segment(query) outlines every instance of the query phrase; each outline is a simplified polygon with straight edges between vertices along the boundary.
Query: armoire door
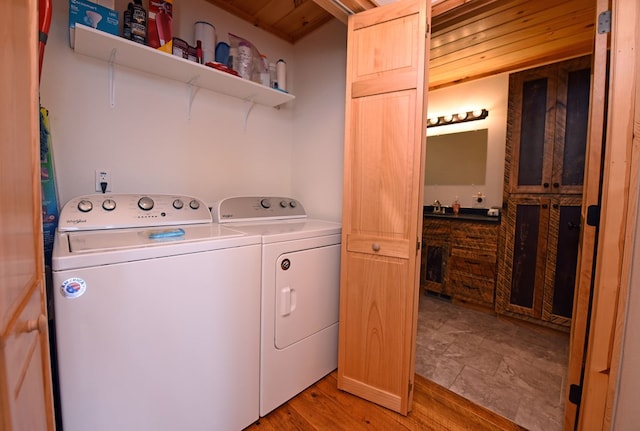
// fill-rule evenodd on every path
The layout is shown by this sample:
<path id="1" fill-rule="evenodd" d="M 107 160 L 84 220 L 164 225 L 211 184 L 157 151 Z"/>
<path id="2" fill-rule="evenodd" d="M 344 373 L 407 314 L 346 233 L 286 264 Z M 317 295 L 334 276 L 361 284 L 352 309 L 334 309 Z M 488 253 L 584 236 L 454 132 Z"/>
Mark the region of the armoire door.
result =
<path id="1" fill-rule="evenodd" d="M 38 79 L 38 0 L 7 0 L 3 5 L 0 26 L 3 30 L 3 48 L 0 52 L 0 215 L 0 431 L 30 430 L 41 431 L 54 429 L 48 337 L 48 321 L 46 316 L 40 185 Z"/>
<path id="2" fill-rule="evenodd" d="M 426 136 L 426 91 L 429 38 L 430 2 L 423 0 L 401 0 L 394 3 L 351 16 L 348 23 L 345 153 L 341 271 L 338 383 L 339 388 L 404 414 L 410 410 L 412 401 L 420 266 L 425 142 Z"/>

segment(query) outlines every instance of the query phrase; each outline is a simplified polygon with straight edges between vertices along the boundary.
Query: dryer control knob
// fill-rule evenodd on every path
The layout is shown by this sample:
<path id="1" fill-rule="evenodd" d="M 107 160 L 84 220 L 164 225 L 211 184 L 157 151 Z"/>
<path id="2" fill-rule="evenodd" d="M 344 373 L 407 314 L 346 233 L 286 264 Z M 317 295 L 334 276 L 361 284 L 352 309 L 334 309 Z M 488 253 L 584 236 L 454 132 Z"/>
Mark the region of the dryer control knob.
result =
<path id="1" fill-rule="evenodd" d="M 103 209 L 107 211 L 111 211 L 115 209 L 116 207 L 116 202 L 112 199 L 107 199 L 103 201 L 102 205 Z"/>
<path id="2" fill-rule="evenodd" d="M 271 206 L 271 204 L 269 200 L 267 199 L 262 199 L 260 202 L 261 206 L 266 209 L 270 208 Z"/>
<path id="3" fill-rule="evenodd" d="M 290 201 L 289 205 L 291 208 L 295 208 L 297 206 L 297 202 L 295 200 L 291 200 L 293 201 Z"/>
<path id="4" fill-rule="evenodd" d="M 182 209 L 184 205 L 183 201 L 179 199 L 175 199 L 172 204 L 175 209 Z"/>
<path id="5" fill-rule="evenodd" d="M 143 210 L 147 211 L 151 210 L 154 206 L 154 201 L 149 197 L 145 196 L 141 198 L 140 198 L 138 202 L 138 207 Z"/>
<path id="6" fill-rule="evenodd" d="M 77 206 L 78 210 L 85 213 L 91 211 L 93 207 L 93 205 L 91 201 L 83 199 L 79 201 Z"/>
<path id="7" fill-rule="evenodd" d="M 283 200 L 281 201 L 280 202 L 280 207 L 285 208 L 289 205 L 288 204 L 287 201 Z"/>
<path id="8" fill-rule="evenodd" d="M 191 200 L 189 204 L 190 208 L 195 210 L 199 209 L 200 205 L 199 201 L 195 200 Z"/>

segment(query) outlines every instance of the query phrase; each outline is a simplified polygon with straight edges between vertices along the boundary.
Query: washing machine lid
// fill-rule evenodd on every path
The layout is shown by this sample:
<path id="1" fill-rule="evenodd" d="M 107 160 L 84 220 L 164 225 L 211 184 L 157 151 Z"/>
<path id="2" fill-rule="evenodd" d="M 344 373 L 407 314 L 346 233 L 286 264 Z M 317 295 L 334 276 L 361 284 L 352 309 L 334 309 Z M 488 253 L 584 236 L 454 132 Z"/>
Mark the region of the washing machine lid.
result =
<path id="1" fill-rule="evenodd" d="M 109 229 L 89 231 L 57 232 L 52 257 L 52 270 L 60 270 L 171 256 L 175 255 L 217 250 L 260 243 L 260 237 L 256 235 L 252 236 L 247 233 L 216 224 L 204 224 L 118 229 Z"/>
<path id="2" fill-rule="evenodd" d="M 250 222 L 228 223 L 224 225 L 243 232 L 250 235 L 261 235 L 263 244 L 304 239 L 332 235 L 341 235 L 341 224 L 324 220 L 312 219 L 292 219 L 290 220 L 280 220 L 261 222 Z"/>
<path id="3" fill-rule="evenodd" d="M 92 253 L 109 250 L 161 246 L 181 242 L 190 242 L 244 236 L 242 232 L 232 230 L 219 225 L 208 224 L 204 225 L 184 225 L 126 229 L 119 229 L 88 231 L 83 231 L 68 233 L 69 253 Z"/>

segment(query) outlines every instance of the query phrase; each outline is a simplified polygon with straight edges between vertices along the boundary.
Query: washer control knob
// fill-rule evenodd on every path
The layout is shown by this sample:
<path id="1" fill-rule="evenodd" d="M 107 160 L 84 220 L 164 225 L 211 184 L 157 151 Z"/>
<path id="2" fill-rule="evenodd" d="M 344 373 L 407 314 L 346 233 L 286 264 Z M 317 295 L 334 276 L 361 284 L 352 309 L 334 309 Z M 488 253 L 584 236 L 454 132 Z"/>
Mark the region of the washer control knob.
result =
<path id="1" fill-rule="evenodd" d="M 182 209 L 184 205 L 183 201 L 180 199 L 175 199 L 172 204 L 175 209 Z"/>
<path id="2" fill-rule="evenodd" d="M 260 201 L 261 207 L 267 209 L 271 207 L 271 204 L 269 200 L 267 199 L 263 199 Z"/>
<path id="3" fill-rule="evenodd" d="M 280 207 L 285 208 L 289 205 L 288 204 L 285 200 L 281 200 L 283 201 L 280 201 Z"/>
<path id="4" fill-rule="evenodd" d="M 112 199 L 105 199 L 102 204 L 102 208 L 107 211 L 111 211 L 115 209 L 116 207 L 116 202 Z"/>
<path id="5" fill-rule="evenodd" d="M 77 207 L 79 211 L 84 212 L 88 212 L 92 210 L 93 206 L 92 202 L 88 200 L 83 199 L 78 202 L 78 203 Z"/>
<path id="6" fill-rule="evenodd" d="M 199 209 L 200 205 L 199 201 L 198 201 L 194 199 L 190 201 L 189 205 L 191 209 L 195 210 Z"/>
<path id="7" fill-rule="evenodd" d="M 294 200 L 293 200 L 289 202 L 289 206 L 292 208 L 296 208 L 297 204 L 298 203 Z"/>
<path id="8" fill-rule="evenodd" d="M 154 206 L 154 201 L 149 197 L 145 196 L 141 198 L 140 198 L 138 202 L 138 207 L 143 210 L 147 211 L 151 210 Z"/>

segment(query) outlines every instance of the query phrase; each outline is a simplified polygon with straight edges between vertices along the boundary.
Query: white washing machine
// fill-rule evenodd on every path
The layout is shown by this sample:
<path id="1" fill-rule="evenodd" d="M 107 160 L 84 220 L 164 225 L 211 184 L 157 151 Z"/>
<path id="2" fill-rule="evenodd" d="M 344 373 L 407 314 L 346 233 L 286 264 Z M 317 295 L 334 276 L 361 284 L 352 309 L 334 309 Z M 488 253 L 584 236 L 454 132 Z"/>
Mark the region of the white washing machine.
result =
<path id="1" fill-rule="evenodd" d="M 108 194 L 83 196 L 69 201 L 62 210 L 52 258 L 55 327 L 62 423 L 65 431 L 110 431 L 241 430 L 259 418 L 260 270 L 261 238 L 212 223 L 211 212 L 201 200 L 187 196 Z"/>
<path id="2" fill-rule="evenodd" d="M 218 202 L 213 209 L 214 221 L 244 232 L 249 235 L 261 235 L 262 241 L 260 383 L 260 416 L 264 416 L 337 368 L 341 224 L 308 218 L 302 205 L 294 199 L 274 197 L 231 197 Z"/>

